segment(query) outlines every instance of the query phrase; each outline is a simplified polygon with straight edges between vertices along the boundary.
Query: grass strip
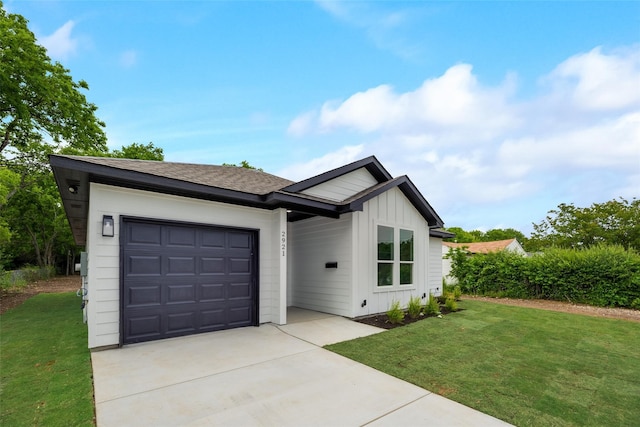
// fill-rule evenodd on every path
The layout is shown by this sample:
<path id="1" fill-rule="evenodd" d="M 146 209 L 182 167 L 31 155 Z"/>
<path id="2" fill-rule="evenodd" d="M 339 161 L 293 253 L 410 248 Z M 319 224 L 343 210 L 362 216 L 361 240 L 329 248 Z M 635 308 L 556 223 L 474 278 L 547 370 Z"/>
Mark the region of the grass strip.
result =
<path id="1" fill-rule="evenodd" d="M 635 426 L 640 418 L 640 328 L 637 323 L 621 320 L 600 318 L 473 301 L 461 301 L 462 311 L 439 318 L 430 318 L 410 325 L 367 337 L 327 346 L 330 350 L 518 426 Z"/>
<path id="2" fill-rule="evenodd" d="M 0 425 L 13 426 L 95 426 L 90 352 L 87 347 L 87 329 L 83 322 L 78 299 L 74 293 L 58 294 L 40 294 L 0 316 L 0 377 Z"/>

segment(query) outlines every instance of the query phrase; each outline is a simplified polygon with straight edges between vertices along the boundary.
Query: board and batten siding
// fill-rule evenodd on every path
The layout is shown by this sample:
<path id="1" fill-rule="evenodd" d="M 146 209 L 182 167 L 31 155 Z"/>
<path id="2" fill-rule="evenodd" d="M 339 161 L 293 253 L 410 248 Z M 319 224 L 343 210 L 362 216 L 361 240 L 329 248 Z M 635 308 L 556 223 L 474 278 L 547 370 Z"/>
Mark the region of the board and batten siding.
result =
<path id="1" fill-rule="evenodd" d="M 442 284 L 443 270 L 442 239 L 440 238 L 429 236 L 429 267 L 427 281 L 427 287 L 428 291 L 427 294 L 432 294 L 439 297 L 442 293 Z"/>
<path id="2" fill-rule="evenodd" d="M 289 224 L 289 259 L 290 266 L 289 285 L 289 305 L 311 310 L 345 316 L 353 318 L 351 297 L 352 293 L 352 269 L 353 271 L 351 244 L 351 214 L 345 214 L 339 219 L 316 217 L 294 222 Z M 337 268 L 326 268 L 327 262 L 338 262 Z"/>
<path id="3" fill-rule="evenodd" d="M 287 311 L 280 306 L 286 303 L 286 270 L 281 266 L 286 265 L 280 246 L 281 227 L 286 224 L 286 212 L 282 209 L 270 211 L 143 191 L 90 183 L 91 194 L 87 229 L 88 275 L 88 300 L 87 313 L 89 348 L 117 345 L 120 341 L 120 216 L 128 216 L 162 220 L 189 222 L 201 224 L 254 229 L 259 229 L 259 322 L 285 323 L 287 319 L 280 319 L 282 313 Z M 115 237 L 105 237 L 101 235 L 102 215 L 112 215 L 115 221 Z"/>
<path id="4" fill-rule="evenodd" d="M 379 183 L 365 168 L 361 168 L 354 171 L 302 191 L 303 194 L 319 197 L 330 200 L 339 201 L 345 200 Z"/>
<path id="5" fill-rule="evenodd" d="M 399 189 L 394 188 L 364 203 L 363 212 L 354 212 L 352 233 L 354 242 L 353 256 L 357 266 L 354 270 L 354 295 L 353 316 L 359 316 L 387 311 L 394 300 L 399 300 L 402 306 L 406 306 L 411 296 L 420 296 L 428 292 L 428 288 L 433 286 L 434 280 L 441 281 L 440 269 L 436 278 L 432 278 L 429 263 L 433 257 L 429 254 L 434 250 L 429 243 L 428 225 L 426 221 Z M 401 228 L 413 230 L 414 234 L 414 286 L 396 286 L 392 289 L 377 288 L 377 225 L 390 226 L 397 230 Z M 437 257 L 440 263 L 441 252 L 438 246 Z M 366 299 L 366 305 L 362 305 Z"/>

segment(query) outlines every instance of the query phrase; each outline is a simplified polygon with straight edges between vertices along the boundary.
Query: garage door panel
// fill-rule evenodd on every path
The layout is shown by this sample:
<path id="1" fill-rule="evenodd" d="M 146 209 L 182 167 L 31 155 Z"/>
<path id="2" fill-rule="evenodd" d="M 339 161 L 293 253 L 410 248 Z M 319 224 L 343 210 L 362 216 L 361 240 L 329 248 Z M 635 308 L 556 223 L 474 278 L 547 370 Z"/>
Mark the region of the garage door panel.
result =
<path id="1" fill-rule="evenodd" d="M 197 311 L 191 311 L 189 312 L 185 312 L 168 314 L 167 319 L 167 334 L 183 333 L 188 332 L 192 332 L 196 331 L 197 327 L 196 319 L 197 317 Z"/>
<path id="2" fill-rule="evenodd" d="M 204 230 L 201 234 L 201 248 L 225 248 L 226 235 L 225 231 L 219 230 Z"/>
<path id="3" fill-rule="evenodd" d="M 228 287 L 228 299 L 244 299 L 251 298 L 251 283 L 231 283 Z"/>
<path id="4" fill-rule="evenodd" d="M 255 232 L 195 225 L 149 224 L 134 219 L 124 220 L 123 250 L 124 269 L 123 274 L 123 343 L 138 342 L 257 324 L 257 279 L 255 275 L 256 255 L 253 247 Z"/>
<path id="5" fill-rule="evenodd" d="M 128 236 L 128 245 L 134 246 L 138 245 L 153 246 L 160 246 L 162 239 L 162 226 L 154 224 L 129 223 L 126 229 Z"/>
<path id="6" fill-rule="evenodd" d="M 182 227 L 178 227 L 166 226 L 167 240 L 166 247 L 181 247 L 196 248 L 196 230 L 192 228 Z"/>
<path id="7" fill-rule="evenodd" d="M 130 286 L 127 290 L 125 304 L 131 307 L 145 305 L 147 306 L 152 305 L 160 305 L 162 301 L 161 288 L 159 285 L 150 285 L 146 286 Z"/>
<path id="8" fill-rule="evenodd" d="M 229 258 L 229 274 L 251 274 L 251 263 L 252 265 L 251 259 L 247 258 Z"/>
<path id="9" fill-rule="evenodd" d="M 228 246 L 230 249 L 234 249 L 238 248 L 243 249 L 249 249 L 251 244 L 251 236 L 247 233 L 241 233 L 229 232 L 228 235 L 229 242 Z"/>
<path id="10" fill-rule="evenodd" d="M 184 285 L 167 285 L 167 304 L 186 303 L 196 303 L 196 284 L 186 284 Z"/>
<path id="11" fill-rule="evenodd" d="M 167 256 L 167 275 L 196 275 L 196 260 L 194 256 Z"/>
<path id="12" fill-rule="evenodd" d="M 225 290 L 225 285 L 221 283 L 215 284 L 209 283 L 199 284 L 200 294 L 200 301 L 204 302 L 219 301 L 224 301 L 226 297 Z"/>
<path id="13" fill-rule="evenodd" d="M 240 307 L 236 308 L 229 308 L 229 324 L 236 326 L 240 326 L 249 325 L 251 319 L 251 315 L 250 310 L 246 307 Z"/>
<path id="14" fill-rule="evenodd" d="M 220 309 L 202 310 L 200 313 L 200 325 L 201 329 L 212 330 L 220 330 L 225 329 L 228 322 L 225 308 L 218 308 Z"/>
<path id="15" fill-rule="evenodd" d="M 128 336 L 136 340 L 147 340 L 159 338 L 162 330 L 161 323 L 162 320 L 160 314 L 155 315 L 135 316 L 127 320 Z"/>
<path id="16" fill-rule="evenodd" d="M 127 257 L 126 256 L 125 264 L 126 274 L 131 276 L 140 275 L 149 276 L 154 275 L 159 277 L 162 273 L 162 258 L 158 255 L 149 255 L 145 256 L 141 255 L 132 255 Z"/>
<path id="17" fill-rule="evenodd" d="M 225 257 L 200 257 L 200 275 L 221 275 L 225 274 Z"/>

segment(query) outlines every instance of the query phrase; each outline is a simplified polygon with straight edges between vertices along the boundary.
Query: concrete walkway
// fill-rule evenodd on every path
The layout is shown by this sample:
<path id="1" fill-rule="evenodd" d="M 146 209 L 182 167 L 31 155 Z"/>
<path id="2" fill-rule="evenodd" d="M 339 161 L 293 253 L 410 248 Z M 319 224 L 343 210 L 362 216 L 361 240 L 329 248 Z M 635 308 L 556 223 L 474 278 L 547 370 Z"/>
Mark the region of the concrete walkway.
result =
<path id="1" fill-rule="evenodd" d="M 270 324 L 126 346 L 122 348 L 92 353 L 97 419 L 98 427 L 149 426 L 211 426 L 216 425 L 247 426 L 415 426 L 504 426 L 508 424 L 363 365 L 323 349 L 318 346 L 381 332 L 380 329 L 356 323 L 340 317 L 296 309 L 289 311 L 289 325 L 279 326 Z"/>

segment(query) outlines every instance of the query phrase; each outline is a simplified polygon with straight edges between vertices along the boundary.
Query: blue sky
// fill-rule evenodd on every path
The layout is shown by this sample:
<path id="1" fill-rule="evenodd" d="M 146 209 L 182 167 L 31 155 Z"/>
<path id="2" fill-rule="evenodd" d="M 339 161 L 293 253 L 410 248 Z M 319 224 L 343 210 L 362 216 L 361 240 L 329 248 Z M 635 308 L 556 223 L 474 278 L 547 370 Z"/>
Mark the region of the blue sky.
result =
<path id="1" fill-rule="evenodd" d="M 373 154 L 396 176 L 407 174 L 448 225 L 481 230 L 512 227 L 529 234 L 532 222 L 538 223 L 561 202 L 585 206 L 619 197 L 640 197 L 640 2 L 376 1 L 138 1 L 4 1 L 5 10 L 25 16 L 41 44 L 47 47 L 50 57 L 66 65 L 75 79 L 89 82 L 88 99 L 98 106 L 112 149 L 134 142 L 151 143 L 163 148 L 168 161 L 221 164 L 245 160 L 271 173 L 297 181 Z"/>

